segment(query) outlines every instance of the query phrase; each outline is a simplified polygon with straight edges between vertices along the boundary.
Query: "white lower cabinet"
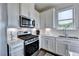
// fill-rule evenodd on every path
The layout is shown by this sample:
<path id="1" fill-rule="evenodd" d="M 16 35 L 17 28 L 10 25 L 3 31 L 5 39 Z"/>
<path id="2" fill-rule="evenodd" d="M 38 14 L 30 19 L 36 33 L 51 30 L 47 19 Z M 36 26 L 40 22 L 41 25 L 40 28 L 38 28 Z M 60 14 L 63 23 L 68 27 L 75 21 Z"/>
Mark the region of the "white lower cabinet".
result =
<path id="1" fill-rule="evenodd" d="M 55 48 L 55 38 L 48 36 L 45 36 L 41 37 L 41 48 L 45 49 L 54 53 L 55 53 L 56 49 Z"/>
<path id="2" fill-rule="evenodd" d="M 17 40 L 17 41 L 10 43 L 9 44 L 9 55 L 12 56 L 23 56 L 24 54 L 24 44 L 22 40 Z"/>
<path id="3" fill-rule="evenodd" d="M 42 44 L 42 48 L 46 49 L 47 51 L 48 49 L 48 38 L 47 40 L 44 36 L 43 38 L 42 42 L 43 40 Z"/>
<path id="4" fill-rule="evenodd" d="M 68 54 L 68 45 L 64 43 L 66 43 L 64 40 L 66 39 L 57 38 L 50 36 L 42 36 L 41 39 L 41 48 L 45 49 L 53 53 L 59 54 L 60 55 L 67 56 Z"/>
<path id="5" fill-rule="evenodd" d="M 56 52 L 56 47 L 55 49 L 56 43 L 56 42 L 55 38 L 51 37 L 48 39 L 48 50 L 54 53 Z"/>
<path id="6" fill-rule="evenodd" d="M 60 41 L 56 41 L 56 53 L 60 55 L 67 55 L 67 51 L 68 49 L 67 48 L 68 46 L 62 42 Z"/>
<path id="7" fill-rule="evenodd" d="M 79 42 L 78 41 L 76 42 L 71 42 L 68 46 L 68 51 L 70 56 L 79 56 Z"/>
<path id="8" fill-rule="evenodd" d="M 75 40 L 71 39 L 59 37 L 55 37 L 57 38 L 50 36 L 42 36 L 41 39 L 41 48 L 45 49 L 53 53 L 54 53 L 64 56 L 79 56 L 79 40 L 73 39 Z"/>

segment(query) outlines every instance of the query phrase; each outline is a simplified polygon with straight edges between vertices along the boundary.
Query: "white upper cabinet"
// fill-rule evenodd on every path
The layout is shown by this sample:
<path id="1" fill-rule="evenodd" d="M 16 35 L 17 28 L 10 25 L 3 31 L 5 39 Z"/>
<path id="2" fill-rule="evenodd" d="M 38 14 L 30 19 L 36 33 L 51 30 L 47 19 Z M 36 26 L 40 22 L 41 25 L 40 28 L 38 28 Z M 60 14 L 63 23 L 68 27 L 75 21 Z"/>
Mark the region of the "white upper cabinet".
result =
<path id="1" fill-rule="evenodd" d="M 19 4 L 15 3 L 11 3 L 7 4 L 7 8 L 8 10 L 7 9 L 8 13 L 8 27 L 19 27 Z"/>
<path id="2" fill-rule="evenodd" d="M 53 26 L 53 9 L 50 9 L 44 12 L 46 12 L 46 28 L 52 28 Z"/>
<path id="3" fill-rule="evenodd" d="M 29 4 L 29 15 L 30 19 L 34 19 L 35 18 L 34 13 L 35 15 L 35 5 L 36 4 L 33 3 Z"/>
<path id="4" fill-rule="evenodd" d="M 28 17 L 29 17 L 29 4 L 22 3 L 21 5 L 20 3 L 20 15 L 22 15 Z"/>
<path id="5" fill-rule="evenodd" d="M 38 29 L 40 28 L 40 23 L 39 12 L 38 12 L 35 10 L 34 18 L 35 22 L 35 28 Z"/>
<path id="6" fill-rule="evenodd" d="M 34 15 L 33 17 L 34 13 L 34 4 L 32 3 L 27 4 L 29 3 L 21 3 L 20 6 L 20 15 L 26 16 L 27 17 L 31 19 L 33 19 Z"/>
<path id="7" fill-rule="evenodd" d="M 40 24 L 41 28 L 52 28 L 53 26 L 53 9 L 48 9 L 50 10 L 47 10 L 41 13 L 40 14 L 41 23 Z"/>
<path id="8" fill-rule="evenodd" d="M 46 16 L 45 12 L 41 12 L 43 13 L 40 13 L 40 28 L 43 29 L 45 28 L 45 24 Z"/>

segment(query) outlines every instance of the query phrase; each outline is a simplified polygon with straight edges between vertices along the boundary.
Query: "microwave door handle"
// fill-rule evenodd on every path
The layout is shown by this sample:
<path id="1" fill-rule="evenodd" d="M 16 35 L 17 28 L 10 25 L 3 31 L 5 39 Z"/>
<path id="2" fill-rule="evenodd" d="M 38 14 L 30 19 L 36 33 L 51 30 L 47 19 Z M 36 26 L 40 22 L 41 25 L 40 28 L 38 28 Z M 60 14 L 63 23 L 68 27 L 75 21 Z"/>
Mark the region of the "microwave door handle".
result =
<path id="1" fill-rule="evenodd" d="M 33 20 L 32 23 L 33 26 L 35 26 L 35 20 Z"/>

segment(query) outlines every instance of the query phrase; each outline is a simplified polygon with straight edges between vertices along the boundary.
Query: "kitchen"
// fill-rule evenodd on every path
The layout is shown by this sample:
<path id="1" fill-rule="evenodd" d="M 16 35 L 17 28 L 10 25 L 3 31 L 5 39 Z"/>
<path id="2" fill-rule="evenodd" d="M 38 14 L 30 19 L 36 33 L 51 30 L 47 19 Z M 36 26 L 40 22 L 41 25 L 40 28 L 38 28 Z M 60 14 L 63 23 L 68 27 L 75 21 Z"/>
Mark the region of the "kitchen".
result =
<path id="1" fill-rule="evenodd" d="M 79 13 L 79 7 L 78 9 L 79 4 L 77 3 L 5 3 L 3 4 L 4 3 L 0 4 L 0 13 L 1 11 L 0 16 L 1 14 L 0 18 L 5 20 L 0 20 L 0 28 L 1 26 L 0 32 L 1 30 L 0 37 L 0 44 L 2 48 L 0 48 L 1 56 L 79 56 L 79 44 L 78 46 L 79 42 L 78 40 L 79 38 L 79 33 L 78 35 L 79 31 L 78 29 L 79 27 L 79 15 L 78 17 Z M 3 37 L 5 34 L 5 38 Z M 4 29 L 6 30 L 3 30 Z"/>

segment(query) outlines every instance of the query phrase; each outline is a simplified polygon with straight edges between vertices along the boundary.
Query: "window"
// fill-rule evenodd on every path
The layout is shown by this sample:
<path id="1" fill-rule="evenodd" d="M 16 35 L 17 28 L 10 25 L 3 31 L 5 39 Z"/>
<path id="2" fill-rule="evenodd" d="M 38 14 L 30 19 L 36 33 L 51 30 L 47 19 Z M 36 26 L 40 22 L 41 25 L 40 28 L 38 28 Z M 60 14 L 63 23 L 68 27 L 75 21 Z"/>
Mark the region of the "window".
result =
<path id="1" fill-rule="evenodd" d="M 57 14 L 57 19 L 58 23 L 57 21 L 58 25 L 58 28 L 62 29 L 73 28 L 74 23 L 73 19 L 74 21 L 74 15 L 73 17 L 74 13 L 74 9 L 72 8 L 70 9 L 68 9 L 63 11 L 59 11 Z"/>

